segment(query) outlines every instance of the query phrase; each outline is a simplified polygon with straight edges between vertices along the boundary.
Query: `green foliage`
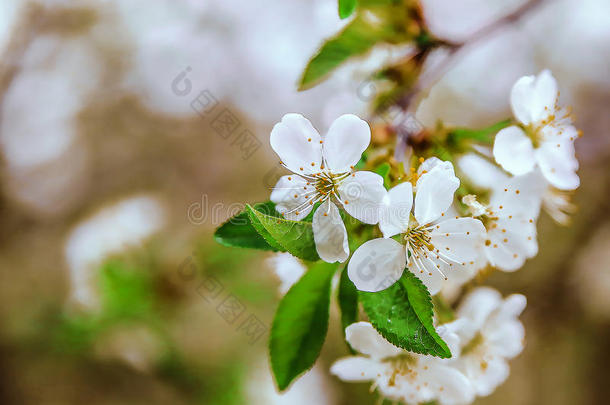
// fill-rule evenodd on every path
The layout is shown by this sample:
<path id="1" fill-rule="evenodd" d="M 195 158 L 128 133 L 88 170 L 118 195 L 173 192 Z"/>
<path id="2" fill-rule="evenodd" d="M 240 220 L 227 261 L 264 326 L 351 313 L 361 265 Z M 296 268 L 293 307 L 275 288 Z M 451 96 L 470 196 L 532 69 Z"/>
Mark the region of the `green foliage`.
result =
<path id="1" fill-rule="evenodd" d="M 215 240 L 222 245 L 232 247 L 240 247 L 264 250 L 269 250 L 274 251 L 283 250 L 282 247 L 273 240 L 267 241 L 257 230 L 251 221 L 247 209 L 237 215 L 231 218 L 217 229 L 214 235 Z M 271 215 L 275 212 L 275 205 L 271 202 L 254 204 L 254 208 L 258 211 Z"/>
<path id="2" fill-rule="evenodd" d="M 358 1 L 356 0 L 338 0 L 338 9 L 339 15 L 341 19 L 344 19 L 348 17 L 353 13 L 357 6 Z"/>
<path id="3" fill-rule="evenodd" d="M 309 222 L 287 220 L 278 216 L 268 215 L 247 204 L 247 210 L 251 223 L 261 236 L 271 245 L 278 246 L 280 251 L 286 251 L 299 258 L 306 260 L 315 261 L 319 260 L 315 245 L 312 224 Z"/>
<path id="4" fill-rule="evenodd" d="M 383 177 L 384 181 L 384 187 L 387 189 L 391 188 L 390 187 L 390 182 L 389 175 L 391 168 L 390 164 L 386 162 L 384 162 L 375 168 L 374 172 L 378 174 Z"/>
<path id="5" fill-rule="evenodd" d="M 145 272 L 139 271 L 128 267 L 120 261 L 110 261 L 103 266 L 100 272 L 100 281 L 103 311 L 107 317 L 120 317 L 127 318 L 144 317 L 151 313 L 153 304 L 152 284 L 150 279 Z"/>
<path id="6" fill-rule="evenodd" d="M 378 43 L 385 42 L 394 44 L 413 40 L 414 36 L 406 32 L 406 15 L 404 7 L 388 1 L 380 2 L 370 2 L 362 2 L 355 18 L 339 33 L 325 42 L 314 57 L 309 62 L 299 82 L 299 90 L 309 89 L 326 78 L 328 74 L 350 58 L 362 55 L 369 51 Z"/>
<path id="7" fill-rule="evenodd" d="M 282 218 L 275 209 L 275 204 L 271 202 L 257 203 L 253 206 L 247 205 L 245 210 L 229 220 L 216 230 L 214 236 L 216 241 L 225 246 L 234 247 L 242 247 L 263 250 L 289 252 L 295 256 L 305 260 L 315 261 L 319 260 L 315 246 L 311 221 L 292 221 Z M 311 213 L 306 219 L 312 217 Z"/>
<path id="8" fill-rule="evenodd" d="M 341 274 L 338 290 L 338 298 L 341 315 L 341 324 L 343 335 L 345 332 L 345 328 L 351 324 L 357 322 L 358 318 L 358 293 L 356 288 L 347 275 L 347 269 L 345 268 Z"/>
<path id="9" fill-rule="evenodd" d="M 360 299 L 372 325 L 384 338 L 393 344 L 406 350 L 422 354 L 428 354 L 448 359 L 451 355 L 449 348 L 437 333 L 433 324 L 433 306 L 429 292 L 419 279 L 407 270 L 403 274 L 400 280 L 390 287 L 382 291 L 373 293 L 360 292 Z"/>
<path id="10" fill-rule="evenodd" d="M 450 130 L 447 140 L 447 143 L 451 145 L 458 145 L 464 141 L 472 141 L 489 145 L 492 145 L 496 133 L 502 129 L 508 126 L 512 123 L 512 119 L 506 119 L 485 128 L 481 129 L 457 128 Z"/>
<path id="11" fill-rule="evenodd" d="M 99 278 L 101 311 L 91 314 L 61 314 L 56 325 L 52 326 L 51 346 L 62 353 L 78 354 L 88 350 L 98 336 L 116 324 L 126 321 L 141 321 L 153 327 L 158 324 L 159 320 L 154 311 L 155 298 L 153 284 L 149 274 L 126 264 L 119 260 L 111 260 L 101 265 L 99 269 Z"/>
<path id="12" fill-rule="evenodd" d="M 293 380 L 305 371 L 312 367 L 320 352 L 328 327 L 331 280 L 339 264 L 320 262 L 311 267 L 297 283 L 289 290 L 280 303 L 274 318 L 270 335 L 270 349 L 271 365 L 279 391 L 285 390 Z"/>

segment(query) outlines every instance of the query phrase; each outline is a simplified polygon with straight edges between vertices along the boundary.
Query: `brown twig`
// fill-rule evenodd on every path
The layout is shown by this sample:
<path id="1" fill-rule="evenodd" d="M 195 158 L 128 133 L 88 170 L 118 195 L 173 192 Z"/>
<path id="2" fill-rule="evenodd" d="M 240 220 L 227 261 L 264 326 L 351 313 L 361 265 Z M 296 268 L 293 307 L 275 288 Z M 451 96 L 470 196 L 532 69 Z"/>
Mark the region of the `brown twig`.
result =
<path id="1" fill-rule="evenodd" d="M 512 12 L 489 24 L 483 27 L 470 36 L 468 39 L 460 43 L 454 43 L 446 41 L 439 48 L 448 50 L 448 54 L 442 62 L 431 71 L 424 73 L 410 91 L 399 99 L 396 104 L 405 111 L 409 111 L 412 107 L 412 102 L 421 91 L 429 87 L 440 78 L 457 59 L 460 54 L 467 48 L 473 44 L 481 40 L 486 39 L 501 29 L 520 20 L 525 15 L 535 8 L 547 1 L 545 0 L 529 0 Z"/>

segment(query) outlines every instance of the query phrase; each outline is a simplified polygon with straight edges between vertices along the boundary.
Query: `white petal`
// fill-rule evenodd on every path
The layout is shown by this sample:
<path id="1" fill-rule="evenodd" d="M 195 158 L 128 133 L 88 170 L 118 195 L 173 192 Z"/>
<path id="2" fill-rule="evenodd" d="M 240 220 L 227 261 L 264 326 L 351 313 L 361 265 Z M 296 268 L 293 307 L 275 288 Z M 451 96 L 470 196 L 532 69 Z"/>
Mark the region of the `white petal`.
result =
<path id="1" fill-rule="evenodd" d="M 494 390 L 508 378 L 509 374 L 509 367 L 507 362 L 502 358 L 498 356 L 484 359 L 480 357 L 472 355 L 464 358 L 463 363 L 465 366 L 465 373 L 470 381 L 477 395 L 482 396 L 490 395 Z"/>
<path id="2" fill-rule="evenodd" d="M 448 366 L 436 359 L 427 359 L 421 363 L 425 368 L 422 372 L 422 379 L 434 394 L 438 393 L 438 403 L 444 405 L 470 404 L 474 399 L 475 395 L 473 387 L 467 377 L 456 368 Z"/>
<path id="3" fill-rule="evenodd" d="M 511 318 L 515 318 L 519 316 L 526 307 L 527 303 L 527 300 L 525 296 L 521 294 L 512 294 L 506 298 L 500 308 L 497 316 L 501 319 Z"/>
<path id="4" fill-rule="evenodd" d="M 540 122 L 555 112 L 554 110 L 558 96 L 558 87 L 555 79 L 549 70 L 544 70 L 537 76 L 535 84 L 535 90 L 534 98 L 532 102 L 532 107 L 531 114 L 534 122 Z"/>
<path id="5" fill-rule="evenodd" d="M 338 209 L 334 203 L 327 200 L 317 208 L 314 214 L 312 223 L 316 248 L 317 252 L 321 259 L 330 263 L 337 262 L 343 262 L 348 259 L 349 253 L 348 238 L 346 229 Z"/>
<path id="6" fill-rule="evenodd" d="M 429 172 L 436 168 L 438 168 L 449 171 L 454 174 L 454 171 L 452 163 L 448 161 L 443 161 L 436 157 L 432 157 L 425 160 L 418 168 L 418 175 L 422 175 L 423 171 Z"/>
<path id="7" fill-rule="evenodd" d="M 447 344 L 451 352 L 453 359 L 458 358 L 460 354 L 460 343 L 466 343 L 461 340 L 462 331 L 467 330 L 469 327 L 470 322 L 466 319 L 457 319 L 449 323 L 446 323 L 436 327 L 436 330 L 439 335 Z"/>
<path id="8" fill-rule="evenodd" d="M 389 190 L 384 199 L 382 208 L 380 212 L 379 225 L 384 237 L 388 238 L 400 233 L 405 232 L 408 228 L 413 200 L 413 192 L 411 182 L 404 182 Z"/>
<path id="9" fill-rule="evenodd" d="M 301 260 L 287 252 L 280 252 L 275 254 L 266 260 L 268 264 L 274 271 L 281 283 L 279 290 L 280 294 L 284 294 L 300 279 L 307 269 Z"/>
<path id="10" fill-rule="evenodd" d="M 345 332 L 346 340 L 354 350 L 360 353 L 365 354 L 374 359 L 381 359 L 398 355 L 403 350 L 393 345 L 383 338 L 373 327 L 369 322 L 358 322 L 347 326 Z"/>
<path id="11" fill-rule="evenodd" d="M 514 175 L 521 175 L 529 172 L 533 169 L 535 164 L 534 149 L 531 141 L 519 127 L 513 126 L 500 130 L 495 139 L 493 149 L 493 154 L 496 161 L 499 164 L 507 171 Z"/>
<path id="12" fill-rule="evenodd" d="M 507 358 L 512 358 L 518 355 L 523 350 L 524 346 L 525 331 L 523 326 L 517 318 L 525 308 L 526 304 L 526 297 L 520 294 L 513 294 L 506 298 L 499 308 L 492 313 L 481 332 L 484 336 L 485 340 L 492 348 L 495 354 Z"/>
<path id="13" fill-rule="evenodd" d="M 487 232 L 487 236 L 489 241 L 485 249 L 490 262 L 493 265 L 504 271 L 514 271 L 522 267 L 526 259 L 534 257 L 538 253 L 538 248 L 536 234 L 536 223 L 519 216 L 514 216 L 511 218 L 501 218 L 494 223 Z"/>
<path id="14" fill-rule="evenodd" d="M 431 295 L 435 295 L 440 291 L 447 276 L 446 275 L 450 270 L 450 266 L 446 264 L 441 260 L 433 259 L 431 254 L 427 254 L 428 257 L 412 252 L 407 265 L 409 271 L 419 278 L 426 287 Z"/>
<path id="15" fill-rule="evenodd" d="M 295 173 L 299 173 L 310 174 L 319 172 L 322 162 L 322 148 L 320 135 L 306 118 L 299 114 L 290 113 L 283 116 L 282 120 L 273 127 L 270 137 L 270 142 L 273 149 L 287 168 Z"/>
<path id="16" fill-rule="evenodd" d="M 396 282 L 401 276 L 405 267 L 406 257 L 404 246 L 392 239 L 386 239 L 380 238 L 367 241 L 358 248 L 352 256 L 348 265 L 348 275 L 351 280 L 359 290 L 373 292 L 384 290 Z"/>
<path id="17" fill-rule="evenodd" d="M 537 169 L 527 174 L 520 176 L 516 176 L 505 182 L 498 183 L 493 191 L 490 199 L 489 208 L 493 213 L 493 216 L 501 218 L 517 217 L 535 220 L 538 217 L 543 196 L 548 186 L 545 180 Z"/>
<path id="18" fill-rule="evenodd" d="M 578 188 L 580 183 L 578 175 L 574 172 L 578 169 L 578 162 L 576 159 L 573 143 L 570 141 L 557 141 L 559 142 L 545 141 L 536 151 L 536 159 L 545 178 L 555 187 L 561 190 L 572 190 Z"/>
<path id="19" fill-rule="evenodd" d="M 412 251 L 408 263 L 408 267 L 427 287 L 431 295 L 438 293 L 446 284 L 458 283 L 473 277 L 478 267 L 483 245 L 485 229 L 480 221 L 472 218 L 453 219 L 434 225 L 434 230 L 430 235 L 434 251 Z"/>
<path id="20" fill-rule="evenodd" d="M 454 175 L 452 167 L 449 171 L 445 165 L 439 165 L 431 170 L 431 171 L 421 175 L 417 181 L 416 188 L 414 215 L 420 225 L 427 224 L 439 218 L 441 214 L 448 210 L 453 201 L 454 192 L 456 191 L 460 183 L 459 179 Z"/>
<path id="21" fill-rule="evenodd" d="M 367 122 L 352 114 L 346 114 L 339 117 L 332 123 L 324 140 L 323 151 L 326 164 L 333 173 L 340 173 L 350 171 L 351 167 L 356 165 L 360 159 L 362 154 L 369 144 L 371 138 L 371 134 L 369 126 Z"/>
<path id="22" fill-rule="evenodd" d="M 459 168 L 468 178 L 473 184 L 479 187 L 492 189 L 498 186 L 498 184 L 505 183 L 509 178 L 501 169 L 486 159 L 474 153 L 469 153 L 459 158 L 457 164 Z"/>
<path id="23" fill-rule="evenodd" d="M 467 295 L 459 307 L 457 312 L 458 318 L 466 318 L 471 320 L 475 328 L 476 329 L 480 329 L 490 314 L 498 308 L 502 302 L 502 297 L 498 291 L 489 287 L 478 287 Z"/>
<path id="24" fill-rule="evenodd" d="M 342 203 L 345 210 L 353 217 L 364 223 L 371 224 L 376 224 L 379 220 L 379 215 L 382 201 L 387 192 L 383 185 L 383 178 L 379 175 L 375 173 L 367 171 L 358 171 L 348 176 L 338 187 L 338 192 Z"/>
<path id="25" fill-rule="evenodd" d="M 558 94 L 557 89 L 557 83 L 549 71 L 545 70 L 536 77 L 532 76 L 526 76 L 519 79 L 514 85 L 511 91 L 511 107 L 516 118 L 523 124 L 538 123 L 554 112 L 555 102 Z"/>
<path id="26" fill-rule="evenodd" d="M 484 333 L 487 344 L 493 347 L 494 353 L 499 356 L 506 358 L 512 358 L 521 353 L 524 347 L 525 330 L 521 322 L 513 320 L 511 321 L 505 321 L 501 323 L 495 323 L 486 327 Z"/>
<path id="27" fill-rule="evenodd" d="M 344 381 L 353 382 L 361 382 L 375 379 L 383 370 L 383 366 L 380 362 L 361 356 L 350 356 L 338 360 L 334 362 L 330 369 L 331 373 Z"/>
<path id="28" fill-rule="evenodd" d="M 297 221 L 306 217 L 311 210 L 313 206 L 309 204 L 309 200 L 306 195 L 314 190 L 313 186 L 307 185 L 306 180 L 296 175 L 287 175 L 281 177 L 278 181 L 271 194 L 270 200 L 276 204 L 276 209 L 279 213 L 283 214 L 286 219 Z"/>
<path id="29" fill-rule="evenodd" d="M 533 89 L 535 81 L 535 76 L 525 76 L 520 78 L 513 86 L 511 90 L 510 100 L 513 113 L 520 122 L 526 125 L 532 122 L 531 107 Z"/>
<path id="30" fill-rule="evenodd" d="M 471 218 L 454 218 L 436 224 L 430 234 L 432 244 L 437 252 L 455 264 L 468 263 L 475 260 L 479 255 L 485 240 L 486 231 L 481 221 Z"/>

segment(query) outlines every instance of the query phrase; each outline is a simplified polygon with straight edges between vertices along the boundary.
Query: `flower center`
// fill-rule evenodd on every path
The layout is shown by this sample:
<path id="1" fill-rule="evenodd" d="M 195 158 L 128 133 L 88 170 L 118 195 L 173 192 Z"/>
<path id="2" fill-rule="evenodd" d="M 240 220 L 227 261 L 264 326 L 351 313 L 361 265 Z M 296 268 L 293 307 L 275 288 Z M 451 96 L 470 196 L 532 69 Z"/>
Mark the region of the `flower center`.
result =
<path id="1" fill-rule="evenodd" d="M 327 172 L 321 172 L 312 176 L 313 178 L 313 183 L 316 193 L 316 200 L 322 201 L 328 198 L 333 194 L 337 197 L 338 193 L 337 188 L 342 181 L 349 176 L 349 173 L 334 174 Z"/>
<path id="2" fill-rule="evenodd" d="M 415 370 L 415 366 L 417 365 L 417 359 L 410 355 L 406 354 L 402 354 L 388 360 L 392 368 L 392 371 L 389 377 L 388 385 L 392 386 L 396 385 L 396 377 L 398 376 L 405 377 L 410 380 L 415 380 L 418 374 Z"/>
<path id="3" fill-rule="evenodd" d="M 461 355 L 464 356 L 474 351 L 485 342 L 483 335 L 479 332 L 477 332 L 473 338 L 462 348 Z"/>
<path id="4" fill-rule="evenodd" d="M 404 239 L 407 243 L 411 249 L 417 251 L 424 248 L 430 251 L 434 251 L 434 247 L 431 243 L 431 238 L 428 229 L 424 226 L 413 226 L 415 227 L 410 227 L 404 236 Z"/>

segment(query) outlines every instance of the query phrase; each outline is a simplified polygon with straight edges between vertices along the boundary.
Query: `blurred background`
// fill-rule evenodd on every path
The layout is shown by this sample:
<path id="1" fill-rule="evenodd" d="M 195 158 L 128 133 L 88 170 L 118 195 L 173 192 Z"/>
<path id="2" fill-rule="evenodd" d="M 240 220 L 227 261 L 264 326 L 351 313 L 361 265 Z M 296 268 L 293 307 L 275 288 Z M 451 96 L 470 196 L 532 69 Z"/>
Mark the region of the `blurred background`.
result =
<path id="1" fill-rule="evenodd" d="M 332 315 L 329 336 L 316 367 L 286 394 L 277 395 L 271 379 L 266 350 L 267 333 L 279 296 L 280 281 L 266 253 L 224 248 L 212 241 L 213 230 L 249 202 L 264 201 L 281 172 L 267 140 L 270 129 L 287 112 L 302 112 L 323 132 L 340 113 L 367 114 L 367 105 L 358 89 L 367 74 L 392 56 L 382 50 L 347 65 L 318 87 L 297 93 L 297 78 L 322 41 L 342 27 L 335 0 L 81 0 L 1 0 L 0 11 L 0 404 L 373 404 L 376 399 L 365 384 L 344 384 L 329 375 L 328 368 L 336 358 L 347 354 L 336 313 Z M 539 223 L 540 254 L 517 273 L 494 273 L 487 282 L 506 294 L 519 291 L 529 298 L 523 318 L 527 331 L 526 349 L 512 364 L 510 379 L 490 396 L 476 403 L 562 404 L 605 403 L 610 395 L 610 140 L 610 3 L 606 0 L 550 0 L 522 19 L 469 50 L 433 87 L 417 111 L 417 119 L 430 126 L 440 119 L 450 125 L 486 126 L 510 115 L 509 91 L 516 78 L 550 68 L 560 83 L 562 102 L 573 106 L 577 125 L 585 134 L 576 144 L 582 185 L 573 198 L 579 209 L 569 228 L 558 227 L 544 214 Z M 515 0 L 424 0 L 426 20 L 437 36 L 457 42 L 520 4 Z"/>

